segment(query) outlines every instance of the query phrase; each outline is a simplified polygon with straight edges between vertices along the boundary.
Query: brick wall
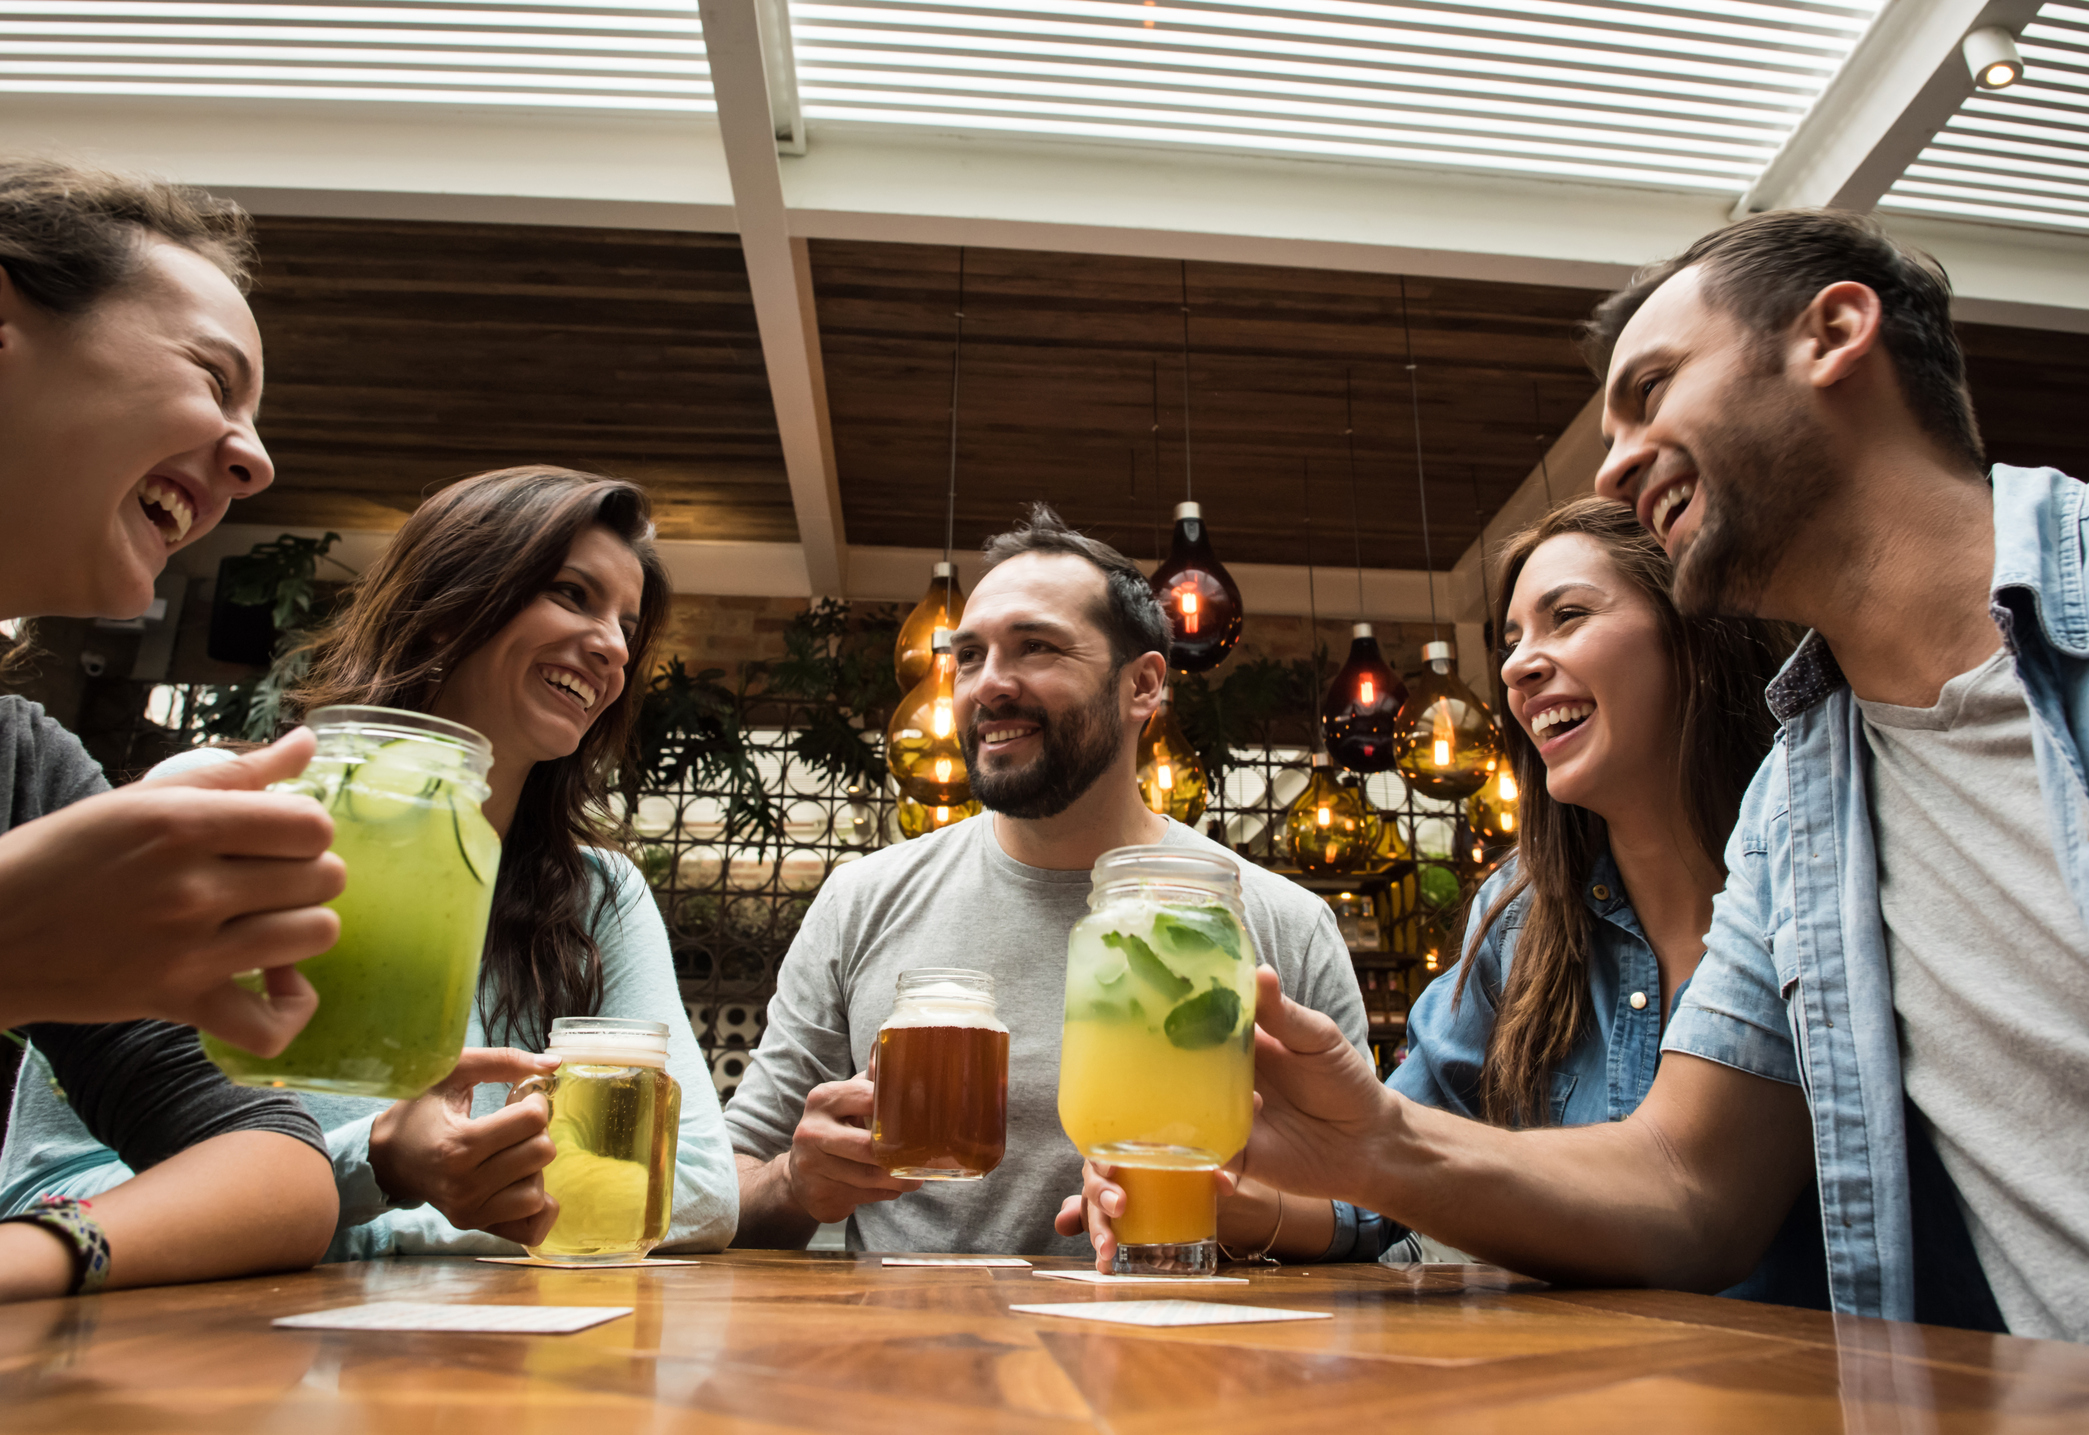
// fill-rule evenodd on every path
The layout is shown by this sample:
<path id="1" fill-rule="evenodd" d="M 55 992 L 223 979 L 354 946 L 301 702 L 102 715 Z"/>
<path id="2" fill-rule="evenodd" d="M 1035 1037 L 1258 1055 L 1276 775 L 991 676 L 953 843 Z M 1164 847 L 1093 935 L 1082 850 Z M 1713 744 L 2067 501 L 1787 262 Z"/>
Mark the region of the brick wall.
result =
<path id="1" fill-rule="evenodd" d="M 674 600 L 656 651 L 658 662 L 679 655 L 690 672 L 716 667 L 732 671 L 748 661 L 776 661 L 784 655 L 783 631 L 790 618 L 808 608 L 807 600 L 799 598 L 677 595 Z"/>

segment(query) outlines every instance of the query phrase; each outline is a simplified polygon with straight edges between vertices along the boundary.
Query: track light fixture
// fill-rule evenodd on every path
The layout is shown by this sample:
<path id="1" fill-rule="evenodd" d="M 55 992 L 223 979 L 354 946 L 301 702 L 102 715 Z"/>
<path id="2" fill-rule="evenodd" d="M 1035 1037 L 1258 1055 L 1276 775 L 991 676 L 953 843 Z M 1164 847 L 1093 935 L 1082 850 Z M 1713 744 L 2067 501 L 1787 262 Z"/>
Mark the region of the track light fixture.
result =
<path id="1" fill-rule="evenodd" d="M 2010 87 L 2022 78 L 2024 66 L 2014 36 L 2003 26 L 1988 26 L 1969 32 L 1962 44 L 1962 52 L 1970 72 L 1978 87 L 1985 90 L 1998 90 Z"/>

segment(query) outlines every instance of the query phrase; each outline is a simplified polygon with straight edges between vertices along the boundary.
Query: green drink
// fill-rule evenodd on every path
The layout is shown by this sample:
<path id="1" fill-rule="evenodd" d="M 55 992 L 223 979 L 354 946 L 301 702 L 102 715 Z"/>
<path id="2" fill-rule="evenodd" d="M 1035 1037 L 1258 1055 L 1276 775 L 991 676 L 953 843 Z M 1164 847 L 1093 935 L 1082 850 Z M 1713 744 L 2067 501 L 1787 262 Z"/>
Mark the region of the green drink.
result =
<path id="1" fill-rule="evenodd" d="M 642 1258 L 666 1236 L 672 1210 L 681 1100 L 680 1086 L 665 1069 L 668 1028 L 663 1022 L 593 1017 L 555 1019 L 548 1053 L 563 1058 L 557 1070 L 515 1086 L 510 1102 L 541 1092 L 552 1106 L 548 1131 L 557 1153 L 543 1176 L 546 1192 L 560 1204 L 558 1219 L 542 1242 L 527 1249 L 539 1259 L 577 1264 L 612 1263 Z"/>
<path id="2" fill-rule="evenodd" d="M 330 707 L 308 719 L 320 742 L 306 773 L 280 787 L 315 797 L 336 823 L 333 847 L 347 865 L 347 888 L 331 905 L 342 921 L 339 941 L 326 952 L 297 964 L 319 993 L 319 1007 L 311 1021 L 279 1056 L 265 1059 L 206 1035 L 204 1051 L 234 1083 L 393 1099 L 415 1098 L 449 1074 L 461 1053 L 476 986 L 501 844 L 481 813 L 492 754 L 485 739 L 465 726 L 418 714 L 373 707 Z"/>

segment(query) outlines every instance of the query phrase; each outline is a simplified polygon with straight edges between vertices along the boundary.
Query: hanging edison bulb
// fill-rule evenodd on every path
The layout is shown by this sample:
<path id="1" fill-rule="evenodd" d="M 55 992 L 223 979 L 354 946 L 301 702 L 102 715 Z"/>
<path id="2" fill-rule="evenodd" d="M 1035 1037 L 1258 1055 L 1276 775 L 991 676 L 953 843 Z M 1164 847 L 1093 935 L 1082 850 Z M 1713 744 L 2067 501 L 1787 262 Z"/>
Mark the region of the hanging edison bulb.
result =
<path id="1" fill-rule="evenodd" d="M 1308 874 L 1340 873 L 1354 871 L 1366 863 L 1377 835 L 1373 828 L 1371 810 L 1360 789 L 1341 783 L 1324 752 L 1312 756 L 1312 769 L 1308 785 L 1286 811 L 1283 850 L 1297 869 Z"/>
<path id="2" fill-rule="evenodd" d="M 1334 764 L 1361 773 L 1384 771 L 1393 767 L 1400 709 L 1407 696 L 1406 684 L 1384 661 L 1371 623 L 1358 623 L 1353 626 L 1352 648 L 1324 698 L 1321 716 L 1324 742 Z"/>
<path id="3" fill-rule="evenodd" d="M 1194 748 L 1189 744 L 1174 713 L 1171 697 L 1165 699 L 1143 728 L 1138 755 L 1137 779 L 1143 800 L 1150 809 L 1186 824 L 1195 824 L 1207 807 L 1207 776 Z"/>
<path id="4" fill-rule="evenodd" d="M 1456 800 L 1468 798 L 1483 786 L 1502 756 L 1499 734 L 1487 709 L 1454 672 L 1452 644 L 1438 641 L 1424 645 L 1425 668 L 1415 677 L 1402 710 L 1395 766 L 1409 785 L 1427 797 Z"/>
<path id="5" fill-rule="evenodd" d="M 896 822 L 903 839 L 910 840 L 975 815 L 983 809 L 975 799 L 961 804 L 924 804 L 902 793 L 896 805 Z"/>
<path id="6" fill-rule="evenodd" d="M 887 765 L 903 794 L 931 808 L 961 806 L 971 801 L 969 782 L 954 718 L 955 661 L 948 631 L 934 634 L 932 670 L 902 699 L 887 729 L 885 754 Z"/>
<path id="7" fill-rule="evenodd" d="M 1484 785 L 1468 802 L 1466 812 L 1467 822 L 1480 840 L 1490 845 L 1514 842 L 1517 838 L 1520 793 L 1508 760 L 1505 756 L 1499 759 Z"/>
<path id="8" fill-rule="evenodd" d="M 1244 611 L 1239 588 L 1212 550 L 1197 502 L 1177 504 L 1170 555 L 1149 580 L 1173 627 L 1171 665 L 1185 672 L 1210 670 L 1225 658 L 1241 635 Z"/>
<path id="9" fill-rule="evenodd" d="M 964 596 L 957 583 L 954 563 L 939 562 L 934 565 L 927 590 L 901 627 L 895 646 L 895 666 L 902 691 L 910 691 L 927 676 L 933 664 L 932 640 L 935 631 L 953 631 L 962 617 Z"/>

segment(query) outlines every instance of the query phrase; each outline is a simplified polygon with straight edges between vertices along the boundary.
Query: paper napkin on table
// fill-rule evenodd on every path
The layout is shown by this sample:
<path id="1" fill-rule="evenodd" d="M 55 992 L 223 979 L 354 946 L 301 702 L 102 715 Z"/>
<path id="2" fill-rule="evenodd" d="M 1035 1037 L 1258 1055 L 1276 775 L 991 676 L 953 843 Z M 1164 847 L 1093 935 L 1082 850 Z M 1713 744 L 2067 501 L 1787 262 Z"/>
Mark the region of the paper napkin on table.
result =
<path id="1" fill-rule="evenodd" d="M 479 1262 L 565 1270 L 591 1270 L 620 1269 L 648 1266 L 693 1266 L 701 1263 L 690 1259 L 650 1258 L 608 1262 L 577 1263 L 556 1261 L 529 1256 L 511 1257 L 482 1257 L 476 1258 Z"/>
<path id="2" fill-rule="evenodd" d="M 1011 1257 L 933 1256 L 885 1256 L 880 1263 L 885 1266 L 918 1267 L 1024 1268 L 1029 1268 L 1032 1263 L 1024 1259 Z"/>
<path id="3" fill-rule="evenodd" d="M 276 1319 L 271 1323 L 279 1328 L 372 1331 L 426 1331 L 563 1334 L 579 1331 L 632 1313 L 632 1306 L 547 1306 L 447 1304 L 406 1302 L 377 1302 Z"/>
<path id="4" fill-rule="evenodd" d="M 1012 1312 L 1151 1327 L 1331 1319 L 1331 1313 L 1183 1300 L 1154 1300 L 1150 1301 L 1104 1301 L 1064 1304 L 1014 1305 L 1009 1308 Z"/>
<path id="5" fill-rule="evenodd" d="M 1036 1277 L 1102 1285 L 1172 1283 L 1220 1284 L 1248 1284 L 1248 1278 L 1241 1277 L 1189 1275 L 1104 1273 L 1091 1270 L 1053 1270 L 1032 1272 Z"/>

